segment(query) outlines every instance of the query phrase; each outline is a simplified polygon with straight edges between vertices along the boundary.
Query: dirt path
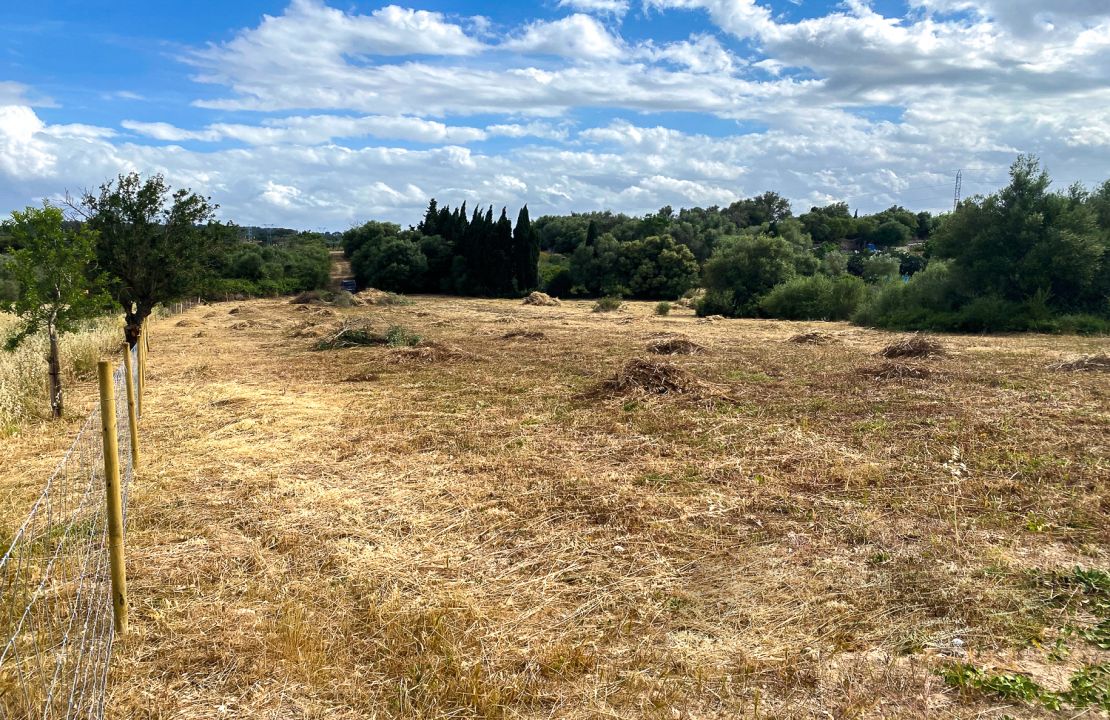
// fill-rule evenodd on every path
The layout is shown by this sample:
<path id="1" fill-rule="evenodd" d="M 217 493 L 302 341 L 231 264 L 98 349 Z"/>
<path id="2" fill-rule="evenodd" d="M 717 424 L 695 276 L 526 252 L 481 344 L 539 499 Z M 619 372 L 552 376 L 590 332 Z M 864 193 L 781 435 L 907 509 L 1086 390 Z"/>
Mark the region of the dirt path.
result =
<path id="1" fill-rule="evenodd" d="M 339 290 L 343 281 L 354 280 L 354 275 L 349 261 L 342 250 L 333 250 L 329 252 L 331 260 L 330 285 L 332 290 Z"/>
<path id="2" fill-rule="evenodd" d="M 956 696 L 935 674 L 958 637 L 977 662 L 1025 668 L 1020 638 L 1052 630 L 1055 617 L 1028 582 L 1029 570 L 1106 564 L 1105 431 L 1110 415 L 1107 391 L 1095 374 L 1053 374 L 1043 369 L 1053 358 L 1106 348 L 1106 341 L 1069 338 L 944 338 L 950 354 L 927 362 L 930 378 L 887 381 L 858 373 L 890 335 L 826 323 L 833 344 L 801 347 L 785 340 L 813 324 L 697 321 L 687 313 L 655 318 L 646 302 L 612 315 L 590 313 L 587 302 L 537 309 L 513 302 L 416 298 L 413 305 L 343 310 L 379 330 L 400 324 L 436 343 L 434 349 L 374 347 L 316 353 L 311 345 L 343 319 L 333 309 L 266 301 L 198 308 L 157 325 L 144 439 L 150 466 L 134 489 L 128 537 L 133 634 L 118 649 L 108 708 L 115 718 L 618 717 L 695 718 L 784 717 L 999 717 L 990 698 Z M 681 332 L 710 351 L 666 360 L 729 396 L 598 395 L 599 385 L 661 332 Z M 1012 703 L 1004 711 L 1016 719 L 1042 716 Z M 1025 530 L 1034 507 L 1041 531 Z"/>

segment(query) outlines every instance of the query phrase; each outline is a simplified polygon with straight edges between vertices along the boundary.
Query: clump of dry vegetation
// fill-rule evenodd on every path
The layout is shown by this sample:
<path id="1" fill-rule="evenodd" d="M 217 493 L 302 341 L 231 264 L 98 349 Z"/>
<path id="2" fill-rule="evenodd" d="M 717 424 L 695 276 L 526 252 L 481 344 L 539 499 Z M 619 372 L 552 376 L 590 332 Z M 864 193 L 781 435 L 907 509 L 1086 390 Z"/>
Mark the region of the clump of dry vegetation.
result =
<path id="1" fill-rule="evenodd" d="M 399 294 L 380 290 L 373 288 L 369 288 L 356 293 L 352 297 L 353 303 L 357 305 L 380 306 L 406 306 L 414 304 L 413 301 Z"/>
<path id="2" fill-rule="evenodd" d="M 423 341 L 416 345 L 404 347 L 395 347 L 389 354 L 387 361 L 398 364 L 413 363 L 441 363 L 470 357 L 470 355 L 457 347 L 432 341 Z"/>
<path id="3" fill-rule="evenodd" d="M 292 298 L 289 302 L 295 305 L 305 305 L 325 302 L 322 292 L 318 290 L 311 290 L 302 292 Z"/>
<path id="4" fill-rule="evenodd" d="M 1104 354 L 1099 355 L 1089 355 L 1083 356 L 1067 361 L 1054 364 L 1050 366 L 1051 370 L 1072 372 L 1077 371 L 1091 371 L 1110 372 L 1110 355 Z"/>
<path id="5" fill-rule="evenodd" d="M 817 331 L 808 331 L 791 336 L 787 341 L 796 344 L 809 344 L 820 345 L 835 343 L 835 338 L 830 334 Z"/>
<path id="6" fill-rule="evenodd" d="M 534 291 L 523 299 L 522 304 L 537 306 L 558 306 L 562 304 L 560 300 L 542 292 Z"/>
<path id="7" fill-rule="evenodd" d="M 384 345 L 388 343 L 387 337 L 383 334 L 375 332 L 365 323 L 345 321 L 338 328 L 318 341 L 314 346 L 316 350 L 325 350 L 349 348 L 363 346 Z"/>
<path id="8" fill-rule="evenodd" d="M 647 346 L 647 350 L 651 353 L 659 355 L 696 355 L 706 353 L 707 349 L 703 346 L 684 337 L 667 337 L 658 339 L 653 341 Z"/>
<path id="9" fill-rule="evenodd" d="M 922 334 L 916 333 L 906 338 L 886 346 L 877 354 L 883 357 L 891 359 L 911 357 L 912 358 L 925 358 L 942 356 L 946 353 L 944 347 L 939 343 Z"/>
<path id="10" fill-rule="evenodd" d="M 696 394 L 708 387 L 705 383 L 692 376 L 685 370 L 671 363 L 649 359 L 633 358 L 626 363 L 616 374 L 601 384 L 600 388 L 603 392 L 613 394 L 643 394 L 656 395 L 679 394 Z"/>
<path id="11" fill-rule="evenodd" d="M 519 339 L 528 340 L 541 340 L 546 338 L 546 334 L 542 331 L 530 330 L 516 330 L 505 333 L 501 338 L 507 340 Z"/>
<path id="12" fill-rule="evenodd" d="M 875 366 L 869 366 L 860 368 L 857 373 L 862 376 L 878 380 L 892 380 L 925 379 L 933 375 L 929 368 L 923 366 L 897 362 L 888 361 Z"/>

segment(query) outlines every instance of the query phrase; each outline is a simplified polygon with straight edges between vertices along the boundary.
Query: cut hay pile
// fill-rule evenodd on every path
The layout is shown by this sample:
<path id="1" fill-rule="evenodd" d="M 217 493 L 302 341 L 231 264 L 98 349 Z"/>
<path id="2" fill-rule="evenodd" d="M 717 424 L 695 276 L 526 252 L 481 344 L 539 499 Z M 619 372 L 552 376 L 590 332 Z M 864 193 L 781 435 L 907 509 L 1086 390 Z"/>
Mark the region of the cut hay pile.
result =
<path id="1" fill-rule="evenodd" d="M 370 330 L 368 326 L 345 322 L 336 330 L 316 343 L 314 347 L 318 350 L 340 349 L 363 346 L 383 345 L 387 343 L 385 336 Z"/>
<path id="2" fill-rule="evenodd" d="M 720 315 L 710 315 L 705 317 L 699 318 L 697 322 L 702 323 L 711 323 L 725 320 L 724 316 Z"/>
<path id="3" fill-rule="evenodd" d="M 688 339 L 683 337 L 669 337 L 656 340 L 652 342 L 647 346 L 647 350 L 653 354 L 662 355 L 694 355 L 706 353 L 707 349 L 703 346 Z"/>
<path id="4" fill-rule="evenodd" d="M 374 305 L 389 304 L 390 293 L 373 288 L 368 288 L 352 295 L 353 302 L 357 305 Z"/>
<path id="5" fill-rule="evenodd" d="M 184 318 L 175 323 L 175 327 L 182 327 L 180 328 L 189 327 L 194 327 L 199 324 L 195 321 L 187 318 Z"/>
<path id="6" fill-rule="evenodd" d="M 329 324 L 321 324 L 311 320 L 294 325 L 287 335 L 289 338 L 319 338 L 330 334 L 334 334 L 335 330 L 334 326 Z"/>
<path id="7" fill-rule="evenodd" d="M 509 340 L 517 339 L 532 340 L 546 339 L 546 335 L 541 331 L 515 330 L 502 335 L 502 339 Z"/>
<path id="8" fill-rule="evenodd" d="M 898 342 L 888 345 L 877 354 L 889 359 L 909 357 L 920 358 L 943 356 L 946 352 L 941 344 L 921 334 L 915 334 Z"/>
<path id="9" fill-rule="evenodd" d="M 290 300 L 290 304 L 299 305 L 303 305 L 326 302 L 318 290 L 312 290 L 310 291 L 306 291 L 299 294 Z"/>
<path id="10" fill-rule="evenodd" d="M 831 334 L 814 331 L 794 335 L 788 339 L 788 342 L 799 344 L 810 344 L 821 345 L 835 342 L 835 338 Z"/>
<path id="11" fill-rule="evenodd" d="M 561 301 L 557 298 L 552 297 L 542 292 L 536 291 L 531 293 L 523 299 L 523 304 L 527 305 L 542 306 L 557 306 L 561 305 Z"/>
<path id="12" fill-rule="evenodd" d="M 611 378 L 603 383 L 599 389 L 608 394 L 695 395 L 706 389 L 707 385 L 691 375 L 686 370 L 667 362 L 647 359 L 635 358 L 630 360 Z"/>
<path id="13" fill-rule="evenodd" d="M 416 346 L 394 348 L 387 359 L 390 363 L 399 364 L 422 363 L 437 363 L 468 358 L 469 354 L 454 346 L 433 342 L 424 342 Z"/>
<path id="14" fill-rule="evenodd" d="M 861 376 L 877 380 L 927 379 L 931 376 L 931 372 L 928 368 L 920 366 L 894 362 L 885 362 L 875 366 L 860 368 L 857 372 Z"/>
<path id="15" fill-rule="evenodd" d="M 1073 372 L 1077 371 L 1102 372 L 1110 372 L 1110 355 L 1100 354 L 1102 355 L 1094 355 L 1082 356 L 1072 360 L 1063 362 L 1049 366 L 1050 370 Z"/>

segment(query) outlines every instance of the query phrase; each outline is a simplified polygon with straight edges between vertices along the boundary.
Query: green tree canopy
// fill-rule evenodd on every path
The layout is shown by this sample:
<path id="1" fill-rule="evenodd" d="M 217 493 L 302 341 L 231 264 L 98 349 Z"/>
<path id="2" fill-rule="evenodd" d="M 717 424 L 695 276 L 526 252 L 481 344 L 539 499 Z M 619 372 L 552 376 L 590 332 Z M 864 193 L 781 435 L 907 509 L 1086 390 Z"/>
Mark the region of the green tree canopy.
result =
<path id="1" fill-rule="evenodd" d="M 1107 236 L 1099 231 L 1096 214 L 1082 196 L 1075 193 L 1056 193 L 1048 191 L 1051 181 L 1034 156 L 1020 156 L 1011 167 L 1009 185 L 996 194 L 964 201 L 934 236 L 931 249 L 934 255 L 952 260 L 952 274 L 957 287 L 965 296 L 990 295 L 1011 302 L 1026 302 L 1039 293 L 1056 309 L 1066 311 L 1086 310 L 1106 312 L 1106 297 L 1102 295 L 1108 249 Z"/>
<path id="2" fill-rule="evenodd" d="M 53 418 L 62 417 L 63 402 L 58 341 L 60 335 L 77 329 L 79 322 L 94 315 L 102 309 L 107 298 L 98 293 L 96 281 L 90 281 L 90 270 L 95 258 L 95 233 L 81 226 L 71 230 L 63 229 L 63 215 L 60 209 L 46 205 L 40 209 L 29 207 L 22 211 L 15 211 L 5 226 L 19 247 L 11 256 L 10 271 L 17 285 L 17 297 L 5 309 L 17 315 L 20 321 L 12 335 L 7 338 L 5 348 L 10 351 L 31 335 L 41 331 L 46 333 L 48 340 L 48 392 Z"/>
<path id="3" fill-rule="evenodd" d="M 142 323 L 157 304 L 181 297 L 196 289 L 204 273 L 210 237 L 202 227 L 212 222 L 216 207 L 207 198 L 183 189 L 172 191 L 160 174 L 143 180 L 137 173 L 130 173 L 101 185 L 98 195 L 86 194 L 82 202 L 90 229 L 98 232 L 97 257 L 100 267 L 109 277 L 108 291 L 124 310 L 127 324 L 126 333 L 129 344 L 134 345 L 138 338 Z"/>
<path id="4" fill-rule="evenodd" d="M 795 247 L 784 238 L 764 234 L 723 237 L 716 250 L 703 269 L 704 282 L 707 292 L 706 298 L 699 310 L 703 314 L 751 315 L 757 310 L 759 298 L 775 286 L 796 276 L 801 259 Z"/>

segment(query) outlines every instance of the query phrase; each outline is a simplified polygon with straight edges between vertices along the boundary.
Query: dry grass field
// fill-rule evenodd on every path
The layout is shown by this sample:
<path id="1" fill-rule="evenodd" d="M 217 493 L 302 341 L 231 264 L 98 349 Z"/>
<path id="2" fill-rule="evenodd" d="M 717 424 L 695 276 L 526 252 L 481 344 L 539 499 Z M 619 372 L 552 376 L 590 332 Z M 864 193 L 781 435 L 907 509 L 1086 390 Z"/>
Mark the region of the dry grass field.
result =
<path id="1" fill-rule="evenodd" d="M 416 297 L 413 304 L 340 309 L 272 300 L 200 307 L 154 324 L 144 434 L 146 466 L 133 492 L 128 536 L 132 634 L 117 648 L 108 707 L 113 718 L 1034 718 L 1053 714 L 1041 703 L 944 679 L 939 672 L 960 661 L 1009 677 L 1023 673 L 1054 691 L 1109 659 L 1094 630 L 1108 602 L 1075 569 L 1110 570 L 1110 374 L 1051 367 L 1075 357 L 1110 352 L 1107 338 L 938 336 L 942 351 L 923 357 L 880 357 L 878 351 L 902 337 L 840 324 L 695 319 L 687 310 L 657 318 L 650 303 L 629 303 L 618 313 L 593 313 L 585 301 L 544 308 L 499 301 Z M 1 439 L 6 487 L 34 482 L 65 440 L 28 432 Z M 416 347 L 371 346 L 316 350 L 346 320 L 380 333 L 396 325 L 424 338 Z M 1106 711 L 1065 706 L 1059 717 L 1106 717 Z"/>

